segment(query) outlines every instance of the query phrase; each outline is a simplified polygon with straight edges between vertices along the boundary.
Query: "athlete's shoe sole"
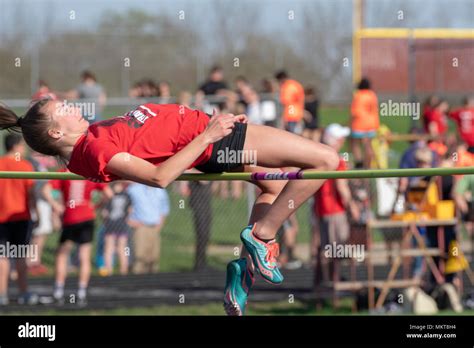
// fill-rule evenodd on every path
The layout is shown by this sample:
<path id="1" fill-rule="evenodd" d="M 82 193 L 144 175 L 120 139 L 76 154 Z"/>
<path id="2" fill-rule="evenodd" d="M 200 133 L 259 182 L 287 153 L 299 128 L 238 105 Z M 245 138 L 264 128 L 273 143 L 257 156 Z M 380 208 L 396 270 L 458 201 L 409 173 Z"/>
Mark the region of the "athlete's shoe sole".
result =
<path id="1" fill-rule="evenodd" d="M 246 259 L 232 260 L 227 266 L 226 285 L 224 297 L 224 309 L 227 315 L 232 316 L 240 316 L 244 315 L 248 295 L 250 288 L 253 284 L 253 278 L 250 272 L 247 268 L 247 263 Z M 244 296 L 245 298 L 238 299 L 238 296 Z"/>

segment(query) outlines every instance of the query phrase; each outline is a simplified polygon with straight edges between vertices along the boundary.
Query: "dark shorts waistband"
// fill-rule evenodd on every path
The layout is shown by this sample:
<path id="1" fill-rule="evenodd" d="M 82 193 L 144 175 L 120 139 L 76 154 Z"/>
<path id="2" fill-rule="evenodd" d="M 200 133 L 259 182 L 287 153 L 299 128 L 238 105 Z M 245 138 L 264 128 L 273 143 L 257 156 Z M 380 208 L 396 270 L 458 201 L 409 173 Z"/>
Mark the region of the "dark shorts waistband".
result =
<path id="1" fill-rule="evenodd" d="M 235 126 L 231 134 L 228 135 L 219 141 L 214 143 L 212 153 L 210 159 L 205 163 L 195 167 L 197 169 L 205 173 L 215 173 L 228 172 L 242 167 L 243 163 L 240 155 L 242 152 L 246 138 L 247 124 L 243 123 L 235 123 Z"/>

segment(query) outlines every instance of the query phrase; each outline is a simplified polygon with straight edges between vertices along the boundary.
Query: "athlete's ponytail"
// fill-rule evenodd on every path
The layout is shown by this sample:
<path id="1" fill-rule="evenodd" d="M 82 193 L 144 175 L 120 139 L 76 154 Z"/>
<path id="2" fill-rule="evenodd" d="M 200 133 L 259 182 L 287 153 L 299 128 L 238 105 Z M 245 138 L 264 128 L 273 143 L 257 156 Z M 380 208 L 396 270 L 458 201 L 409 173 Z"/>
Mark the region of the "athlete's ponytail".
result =
<path id="1" fill-rule="evenodd" d="M 8 108 L 1 105 L 0 106 L 0 130 L 11 130 L 17 132 L 19 132 L 21 128 L 21 118 L 16 115 L 15 112 Z"/>
<path id="2" fill-rule="evenodd" d="M 56 144 L 53 138 L 49 136 L 48 132 L 52 125 L 52 117 L 44 112 L 43 108 L 51 99 L 44 99 L 37 102 L 31 106 L 24 117 L 17 116 L 15 112 L 4 106 L 0 105 L 0 130 L 7 130 L 17 132 L 21 132 L 27 144 L 34 150 L 44 155 L 59 156 L 58 146 Z"/>

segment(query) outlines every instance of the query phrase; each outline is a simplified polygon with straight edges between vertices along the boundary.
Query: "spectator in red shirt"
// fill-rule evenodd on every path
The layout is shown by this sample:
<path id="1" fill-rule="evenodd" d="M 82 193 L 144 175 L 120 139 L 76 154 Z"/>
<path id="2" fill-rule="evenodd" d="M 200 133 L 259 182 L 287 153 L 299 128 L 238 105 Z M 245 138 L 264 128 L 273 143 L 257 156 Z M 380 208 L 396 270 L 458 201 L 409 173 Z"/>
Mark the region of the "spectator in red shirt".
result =
<path id="1" fill-rule="evenodd" d="M 348 218 L 346 212 L 350 212 L 353 217 L 358 221 L 358 206 L 352 198 L 347 179 L 329 179 L 324 183 L 319 191 L 315 193 L 313 211 L 318 220 L 318 224 L 320 229 L 320 245 L 318 253 L 319 258 L 326 245 L 335 243 L 342 244 L 348 240 L 349 236 L 349 229 Z M 350 134 L 350 129 L 337 124 L 331 124 L 324 130 L 323 137 L 323 142 L 338 151 L 343 147 L 345 140 Z M 340 158 L 339 165 L 337 169 L 339 171 L 347 170 L 347 166 L 343 158 Z M 334 264 L 329 261 L 329 271 L 331 280 L 333 280 Z M 317 239 L 317 236 L 312 237 Z"/>
<path id="2" fill-rule="evenodd" d="M 444 136 L 448 129 L 447 117 L 446 114 L 449 108 L 449 104 L 444 100 L 440 100 L 436 106 L 429 112 L 425 114 L 424 122 L 424 126 L 425 130 L 428 134 L 437 138 Z"/>
<path id="3" fill-rule="evenodd" d="M 22 255 L 19 248 L 30 244 L 31 231 L 32 225 L 31 216 L 31 212 L 35 211 L 36 202 L 34 192 L 34 181 L 27 179 L 22 180 L 14 179 L 0 179 L 0 244 L 4 250 L 9 250 L 11 247 L 18 248 L 18 255 L 14 258 L 18 277 L 17 279 L 20 295 L 18 299 L 19 303 L 36 304 L 38 297 L 34 294 L 28 293 L 27 278 L 27 266 L 26 259 L 34 255 Z M 6 152 L 5 156 L 0 157 L 0 171 L 32 171 L 33 167 L 31 163 L 23 159 L 25 155 L 26 149 L 25 145 L 20 135 L 14 134 L 10 134 L 5 137 L 4 141 Z M 10 259 L 8 254 L 0 254 L 0 305 L 7 305 L 9 301 L 7 293 L 10 269 Z"/>
<path id="4" fill-rule="evenodd" d="M 439 98 L 435 95 L 430 95 L 425 101 L 423 105 L 422 113 L 423 119 L 424 120 L 427 118 L 434 108 L 439 102 Z"/>
<path id="5" fill-rule="evenodd" d="M 456 122 L 460 138 L 465 142 L 468 147 L 468 151 L 474 155 L 474 97 L 472 96 L 470 97 L 466 97 L 463 104 L 463 107 L 457 109 L 449 113 L 449 117 Z"/>
<path id="6" fill-rule="evenodd" d="M 92 191 L 105 191 L 107 197 L 111 198 L 113 194 L 106 184 L 96 183 L 85 180 L 52 180 L 44 186 L 43 191 L 44 198 L 52 205 L 54 211 L 62 215 L 62 230 L 56 257 L 56 269 L 54 293 L 53 296 L 57 302 L 62 303 L 64 300 L 64 286 L 67 275 L 67 263 L 74 243 L 78 245 L 78 253 L 80 266 L 79 271 L 79 280 L 77 297 L 79 305 L 85 305 L 91 267 L 91 252 L 94 229 L 95 229 L 95 207 L 92 201 Z M 62 198 L 61 203 L 54 199 L 52 193 L 52 189 L 60 190 Z"/>

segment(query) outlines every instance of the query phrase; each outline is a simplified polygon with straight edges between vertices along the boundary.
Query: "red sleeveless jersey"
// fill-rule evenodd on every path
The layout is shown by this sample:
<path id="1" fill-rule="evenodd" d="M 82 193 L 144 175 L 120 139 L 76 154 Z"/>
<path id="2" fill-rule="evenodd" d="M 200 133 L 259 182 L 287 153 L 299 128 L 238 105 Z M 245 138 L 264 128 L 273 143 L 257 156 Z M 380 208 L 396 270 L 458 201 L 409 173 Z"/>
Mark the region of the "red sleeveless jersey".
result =
<path id="1" fill-rule="evenodd" d="M 118 153 L 125 152 L 145 160 L 153 164 L 158 165 L 181 150 L 205 129 L 210 120 L 209 116 L 201 111 L 190 109 L 180 105 L 171 104 L 167 105 L 151 104 L 144 104 L 129 112 L 125 115 L 92 124 L 84 135 L 80 137 L 74 146 L 68 166 L 70 171 L 94 181 L 107 182 L 119 179 L 119 177 L 107 171 L 105 167 L 112 157 Z M 206 149 L 195 161 L 190 168 L 207 162 L 211 156 L 213 145 L 211 144 Z"/>

